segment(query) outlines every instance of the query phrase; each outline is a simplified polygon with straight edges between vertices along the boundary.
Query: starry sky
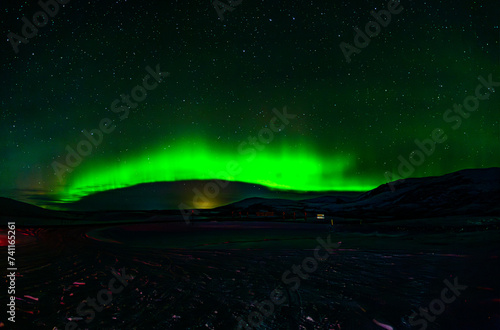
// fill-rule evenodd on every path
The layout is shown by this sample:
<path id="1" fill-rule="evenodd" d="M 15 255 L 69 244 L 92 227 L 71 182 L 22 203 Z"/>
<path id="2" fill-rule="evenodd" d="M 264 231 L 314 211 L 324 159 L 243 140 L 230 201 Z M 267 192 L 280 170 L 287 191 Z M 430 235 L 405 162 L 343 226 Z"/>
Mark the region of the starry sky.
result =
<path id="1" fill-rule="evenodd" d="M 457 124 L 443 119 L 443 113 L 475 92 L 479 76 L 493 75 L 493 81 L 500 81 L 499 7 L 496 1 L 400 1 L 401 11 L 363 48 L 347 61 L 339 44 L 344 42 L 354 46 L 355 26 L 364 31 L 366 23 L 375 19 L 369 13 L 387 9 L 387 1 L 242 1 L 220 15 L 210 1 L 73 0 L 64 5 L 24 44 L 13 40 L 12 35 L 22 36 L 23 16 L 31 23 L 34 14 L 41 10 L 36 1 L 3 1 L 0 5 L 3 38 L 0 57 L 0 195 L 41 205 L 56 201 L 74 201 L 90 193 L 150 182 L 217 178 L 263 185 L 271 188 L 301 191 L 365 191 L 387 182 L 386 171 L 397 173 L 401 155 L 405 160 L 416 147 L 414 139 L 426 140 L 437 127 L 447 135 L 446 141 L 435 145 L 435 151 L 410 174 L 414 177 L 441 175 L 462 169 L 498 166 L 500 162 L 499 88 Z M 102 141 L 74 166 L 67 165 L 68 146 L 75 151 L 80 142 L 90 140 L 85 133 L 101 127 L 111 132 L 103 134 Z M 273 118 L 284 111 L 294 116 L 270 137 L 260 134 L 264 142 L 252 146 L 248 139 L 273 126 Z M 155 85 L 140 102 L 126 108 L 121 96 L 130 94 L 150 74 L 149 85 Z M 56 176 L 55 161 L 64 169 Z M 162 71 L 155 81 L 152 72 Z M 228 167 L 239 169 L 229 174 Z"/>

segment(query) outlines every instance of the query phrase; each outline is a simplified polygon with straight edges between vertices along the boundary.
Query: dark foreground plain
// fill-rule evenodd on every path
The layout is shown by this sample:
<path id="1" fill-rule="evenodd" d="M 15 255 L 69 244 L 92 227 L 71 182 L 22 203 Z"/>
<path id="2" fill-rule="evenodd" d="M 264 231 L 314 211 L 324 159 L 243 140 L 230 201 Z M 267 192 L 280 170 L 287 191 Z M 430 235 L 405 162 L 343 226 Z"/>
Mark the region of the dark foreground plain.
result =
<path id="1" fill-rule="evenodd" d="M 500 274 L 498 218 L 458 218 L 394 221 L 386 223 L 332 225 L 294 222 L 230 221 L 167 222 L 116 225 L 62 226 L 18 229 L 16 260 L 19 270 L 17 300 L 16 329 L 71 329 L 74 322 L 82 329 L 237 329 L 238 325 L 264 329 L 384 329 L 423 329 L 423 323 L 430 329 L 500 329 Z M 327 242 L 329 234 L 331 242 L 342 242 L 325 260 L 317 262 L 317 270 L 303 272 L 305 279 L 289 272 L 283 282 L 283 274 L 312 256 L 320 238 Z M 114 278 L 113 269 L 132 277 L 118 294 L 114 292 L 106 306 L 89 307 L 87 299 L 97 299 L 99 292 L 109 292 L 108 283 Z M 452 302 L 440 305 L 445 280 L 465 286 Z M 279 292 L 282 303 L 273 306 L 271 311 L 262 308 L 261 303 L 268 300 L 272 291 Z M 422 308 L 428 320 L 421 316 L 410 317 L 414 312 L 421 313 Z M 453 294 L 449 291 L 445 294 L 451 300 Z M 101 300 L 111 296 L 105 293 Z"/>

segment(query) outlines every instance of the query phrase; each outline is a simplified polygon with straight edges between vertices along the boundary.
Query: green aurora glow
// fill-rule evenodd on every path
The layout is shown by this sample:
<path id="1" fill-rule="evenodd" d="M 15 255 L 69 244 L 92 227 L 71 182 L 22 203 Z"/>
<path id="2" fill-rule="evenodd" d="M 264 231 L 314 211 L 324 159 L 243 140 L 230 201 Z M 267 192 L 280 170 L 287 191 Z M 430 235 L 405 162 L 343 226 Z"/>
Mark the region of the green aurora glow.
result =
<path id="1" fill-rule="evenodd" d="M 362 28 L 373 18 L 374 2 L 327 2 L 313 6 L 309 3 L 267 2 L 262 5 L 241 6 L 220 23 L 211 3 L 182 3 L 189 11 L 168 2 L 104 1 L 74 2 L 49 24 L 15 54 L 9 42 L 5 40 L 0 65 L 3 80 L 0 105 L 0 195 L 44 207 L 71 207 L 71 203 L 91 194 L 145 183 L 221 179 L 262 185 L 277 190 L 308 191 L 367 191 L 387 182 L 386 172 L 399 173 L 400 157 L 407 159 L 416 146 L 415 140 L 425 141 L 436 127 L 442 129 L 448 138 L 405 177 L 439 176 L 463 169 L 497 167 L 500 163 L 499 88 L 464 118 L 455 113 L 451 122 L 442 116 L 475 92 L 479 77 L 491 75 L 499 82 L 500 39 L 497 16 L 498 6 L 493 2 L 457 2 L 407 3 L 403 12 L 392 17 L 391 23 L 348 63 L 339 47 L 340 42 L 353 43 L 354 25 Z M 117 127 L 60 181 L 52 165 L 55 161 L 66 165 L 67 145 L 74 149 L 85 137 L 83 132 L 97 128 L 102 118 L 110 118 Z M 141 83 L 146 73 L 144 67 L 157 65 L 171 75 L 132 109 L 126 121 L 112 109 L 112 103 Z M 269 125 L 275 108 L 285 107 L 298 116 L 252 159 L 251 154 L 238 152 L 238 145 Z M 36 7 L 6 1 L 4 5 L 3 27 L 20 33 L 23 15 L 32 16 Z M 164 199 L 188 198 L 193 185 L 185 183 L 183 192 L 173 191 Z M 241 173 L 229 176 L 223 172 L 232 161 L 241 167 Z M 234 198 L 252 197 L 258 189 L 236 192 Z M 145 202 L 137 208 L 144 209 L 150 206 Z"/>
<path id="2" fill-rule="evenodd" d="M 272 188 L 299 191 L 365 191 L 380 185 L 380 178 L 369 180 L 349 177 L 345 174 L 353 165 L 353 156 L 339 156 L 326 159 L 310 149 L 294 150 L 288 147 L 282 147 L 280 151 L 273 151 L 268 147 L 260 151 L 248 146 L 242 148 L 239 153 L 223 152 L 215 152 L 201 142 L 197 142 L 195 147 L 190 143 L 186 143 L 166 151 L 162 149 L 155 152 L 139 156 L 110 165 L 105 163 L 94 165 L 88 169 L 75 169 L 79 173 L 71 178 L 62 194 L 61 200 L 65 202 L 74 201 L 86 195 L 102 191 L 126 187 L 142 183 L 187 180 L 209 180 L 214 179 L 243 182 L 263 185 Z M 235 169 L 232 176 L 227 170 L 228 166 Z"/>

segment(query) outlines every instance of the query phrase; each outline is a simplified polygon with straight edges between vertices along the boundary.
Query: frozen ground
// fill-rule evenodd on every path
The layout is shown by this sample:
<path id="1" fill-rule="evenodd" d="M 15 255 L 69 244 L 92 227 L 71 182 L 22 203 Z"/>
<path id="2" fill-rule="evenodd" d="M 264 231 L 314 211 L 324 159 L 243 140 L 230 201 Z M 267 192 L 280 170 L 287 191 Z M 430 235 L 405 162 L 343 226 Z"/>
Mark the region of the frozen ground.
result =
<path id="1" fill-rule="evenodd" d="M 257 311 L 258 303 L 267 300 L 274 288 L 287 299 L 264 319 L 259 329 L 383 329 L 377 322 L 398 329 L 410 329 L 409 316 L 420 308 L 428 308 L 432 301 L 441 297 L 445 278 L 452 282 L 456 276 L 459 283 L 468 287 L 429 324 L 427 329 L 500 329 L 499 230 L 488 226 L 488 219 L 474 219 L 477 226 L 446 228 L 438 225 L 421 227 L 410 221 L 377 226 L 333 226 L 315 224 L 247 222 L 198 222 L 188 226 L 183 223 L 167 223 L 79 227 L 58 227 L 28 230 L 26 235 L 18 235 L 17 262 L 19 266 L 17 326 L 21 328 L 64 329 L 69 317 L 75 319 L 81 329 L 236 329 L 239 317 L 248 321 L 248 316 Z M 303 280 L 295 292 L 281 280 L 283 273 L 313 254 L 319 237 L 326 240 L 330 233 L 333 242 L 341 241 L 342 245 Z M 88 297 L 95 298 L 113 277 L 112 269 L 123 269 L 134 277 L 120 293 L 113 294 L 112 300 L 87 323 L 78 319 L 77 307 Z"/>

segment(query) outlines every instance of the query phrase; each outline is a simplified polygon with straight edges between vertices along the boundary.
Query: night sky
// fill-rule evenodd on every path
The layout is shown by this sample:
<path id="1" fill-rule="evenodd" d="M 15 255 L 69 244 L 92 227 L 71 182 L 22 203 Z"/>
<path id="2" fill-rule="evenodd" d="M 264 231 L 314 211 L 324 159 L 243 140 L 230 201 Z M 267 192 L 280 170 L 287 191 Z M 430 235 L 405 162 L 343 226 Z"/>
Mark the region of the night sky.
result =
<path id="1" fill-rule="evenodd" d="M 52 201 L 71 201 L 90 193 L 147 182 L 218 178 L 299 191 L 365 191 L 387 182 L 387 171 L 397 174 L 401 156 L 406 159 L 417 147 L 415 141 L 429 139 L 436 128 L 446 135 L 446 141 L 435 144 L 435 149 L 409 176 L 416 177 L 441 175 L 462 169 L 498 166 L 500 162 L 499 90 L 482 88 L 481 93 L 490 97 L 479 101 L 476 111 L 465 111 L 463 116 L 448 111 L 474 93 L 482 77 L 500 82 L 499 7 L 497 1 L 400 1 L 400 9 L 370 42 L 347 61 L 340 46 L 344 42 L 354 46 L 355 26 L 365 31 L 365 25 L 374 19 L 369 12 L 387 9 L 387 1 L 243 1 L 220 18 L 211 1 L 80 1 L 72 0 L 58 10 L 45 26 L 39 27 L 37 35 L 18 45 L 8 37 L 10 31 L 22 37 L 23 15 L 30 21 L 41 8 L 36 1 L 4 1 L 0 4 L 3 41 L 1 46 L 0 133 L 0 195 L 43 205 Z M 69 148 L 76 150 L 80 142 L 89 140 L 85 133 L 95 129 L 106 129 L 98 146 L 85 142 L 81 149 L 92 145 L 92 151 L 71 166 L 66 161 Z M 122 99 L 133 92 L 145 100 L 127 104 Z M 144 82 L 151 86 L 144 98 L 140 91 Z M 99 143 L 100 137 L 96 132 L 92 137 Z M 249 138 L 258 138 L 253 147 Z M 290 118 L 282 119 L 284 110 Z"/>

